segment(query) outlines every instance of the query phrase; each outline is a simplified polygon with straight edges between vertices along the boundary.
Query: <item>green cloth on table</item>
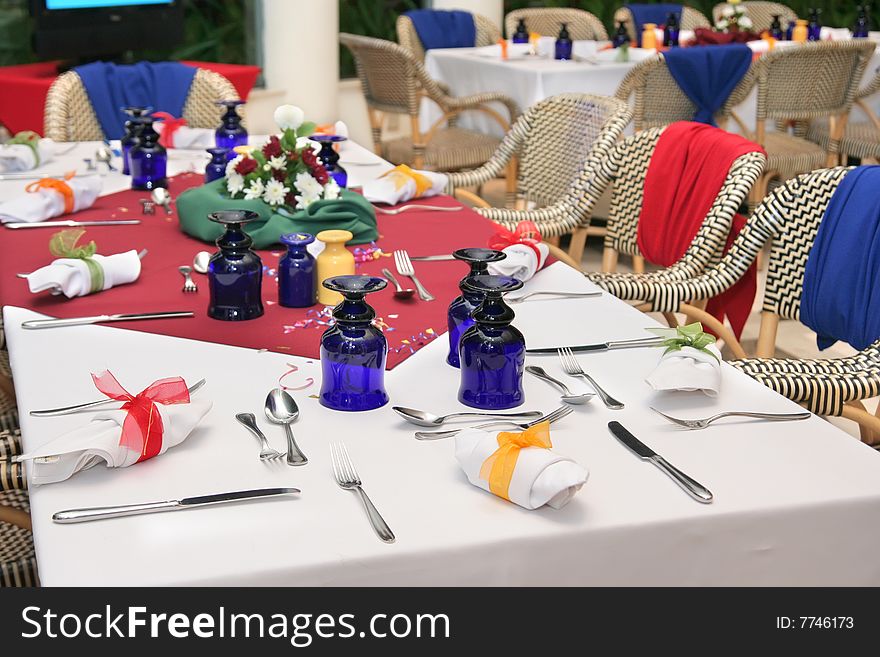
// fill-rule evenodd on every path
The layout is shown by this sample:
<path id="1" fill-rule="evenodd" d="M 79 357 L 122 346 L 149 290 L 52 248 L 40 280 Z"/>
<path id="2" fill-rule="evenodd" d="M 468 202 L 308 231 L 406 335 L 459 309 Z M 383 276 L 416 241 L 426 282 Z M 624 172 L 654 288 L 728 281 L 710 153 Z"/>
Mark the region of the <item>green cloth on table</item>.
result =
<path id="1" fill-rule="evenodd" d="M 307 209 L 291 212 L 283 207 L 273 207 L 260 200 L 231 199 L 225 191 L 226 179 L 222 178 L 201 186 L 189 189 L 179 195 L 176 202 L 180 225 L 183 232 L 204 242 L 214 242 L 224 231 L 224 227 L 208 219 L 207 214 L 220 210 L 253 210 L 260 218 L 244 226 L 246 231 L 254 241 L 254 248 L 263 249 L 280 243 L 280 235 L 295 232 L 304 232 L 314 235 L 324 230 L 335 229 L 351 231 L 353 238 L 348 244 L 362 244 L 372 242 L 378 238 L 377 222 L 374 208 L 362 195 L 342 189 L 340 198 L 333 200 L 321 200 L 313 202 Z"/>

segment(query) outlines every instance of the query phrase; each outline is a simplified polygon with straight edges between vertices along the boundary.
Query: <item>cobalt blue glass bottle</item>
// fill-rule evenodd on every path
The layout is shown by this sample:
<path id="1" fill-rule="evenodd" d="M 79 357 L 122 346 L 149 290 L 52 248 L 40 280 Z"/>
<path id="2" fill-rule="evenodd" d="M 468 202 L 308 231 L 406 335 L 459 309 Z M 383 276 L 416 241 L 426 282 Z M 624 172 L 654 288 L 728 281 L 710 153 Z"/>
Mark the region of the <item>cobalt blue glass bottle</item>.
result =
<path id="1" fill-rule="evenodd" d="M 612 41 L 613 48 L 618 48 L 623 45 L 630 43 L 629 33 L 628 33 L 625 22 L 619 20 L 617 30 Z"/>
<path id="2" fill-rule="evenodd" d="M 794 29 L 796 26 L 796 20 L 790 20 L 788 25 L 786 29 L 786 34 L 785 39 L 792 42 Z"/>
<path id="3" fill-rule="evenodd" d="M 379 408 L 389 401 L 384 386 L 384 374 L 387 351 L 387 342 L 381 330 L 372 324 L 376 311 L 363 300 L 366 294 L 384 289 L 387 284 L 384 278 L 356 275 L 343 275 L 323 280 L 324 287 L 342 294 L 345 299 L 333 309 L 334 324 L 321 337 L 320 357 L 322 370 L 322 382 L 319 400 L 321 404 L 332 409 L 346 411 L 361 411 Z"/>
<path id="4" fill-rule="evenodd" d="M 278 271 L 278 297 L 280 306 L 297 308 L 314 306 L 316 302 L 317 288 L 317 271 L 315 258 L 308 252 L 307 245 L 312 243 L 316 239 L 313 235 L 305 233 L 291 233 L 280 236 L 280 241 L 287 246 L 287 252 L 280 261 Z"/>
<path id="5" fill-rule="evenodd" d="M 233 149 L 237 146 L 245 146 L 248 142 L 248 135 L 247 130 L 241 125 L 241 118 L 237 111 L 237 107 L 245 103 L 243 100 L 226 100 L 220 101 L 216 104 L 226 107 L 226 112 L 223 116 L 221 125 L 215 132 L 215 138 L 216 146 L 229 149 L 227 156 L 229 160 L 237 156 Z"/>
<path id="6" fill-rule="evenodd" d="M 819 18 L 821 10 L 817 8 L 810 9 L 808 26 L 807 27 L 807 41 L 819 41 L 821 37 L 821 24 Z"/>
<path id="7" fill-rule="evenodd" d="M 524 19 L 520 18 L 518 21 L 515 32 L 512 36 L 512 43 L 521 44 L 525 44 L 529 43 L 529 34 Z"/>
<path id="8" fill-rule="evenodd" d="M 129 160 L 131 148 L 137 143 L 142 126 L 139 118 L 147 114 L 152 108 L 131 106 L 122 108 L 123 112 L 130 117 L 125 123 L 125 132 L 120 141 L 123 161 L 123 175 L 130 175 L 130 162 Z"/>
<path id="9" fill-rule="evenodd" d="M 860 5 L 858 8 L 858 14 L 854 25 L 852 29 L 852 34 L 853 38 L 867 38 L 869 35 L 870 23 L 865 6 Z"/>
<path id="10" fill-rule="evenodd" d="M 468 289 L 465 284 L 469 277 L 487 273 L 488 264 L 506 258 L 506 254 L 500 251 L 482 248 L 468 248 L 455 251 L 452 257 L 470 264 L 470 270 L 467 276 L 460 281 L 459 286 L 462 294 L 453 300 L 448 309 L 448 331 L 450 347 L 446 362 L 454 367 L 459 368 L 459 342 L 462 334 L 474 323 L 471 314 L 482 302 L 484 298 L 483 293 Z"/>
<path id="11" fill-rule="evenodd" d="M 167 151 L 158 141 L 160 137 L 153 127 L 153 117 L 143 116 L 138 119 L 142 126 L 138 140 L 130 149 L 129 160 L 132 179 L 131 188 L 137 190 L 151 190 L 159 187 L 168 188 L 168 183 L 166 174 L 167 162 Z"/>
<path id="12" fill-rule="evenodd" d="M 208 183 L 221 178 L 225 177 L 226 173 L 225 171 L 227 166 L 229 149 L 222 147 L 215 147 L 206 149 L 211 156 L 210 162 L 206 165 L 205 174 L 205 182 Z"/>
<path id="13" fill-rule="evenodd" d="M 664 27 L 663 44 L 666 47 L 679 47 L 679 36 L 680 32 L 678 19 L 676 14 L 671 11 L 668 15 L 667 21 Z"/>
<path id="14" fill-rule="evenodd" d="M 220 250 L 210 258 L 207 272 L 210 296 L 208 315 L 215 319 L 230 321 L 242 321 L 260 317 L 264 312 L 261 300 L 262 272 L 262 263 L 260 257 L 250 248 L 254 241 L 244 230 L 243 225 L 260 217 L 256 212 L 245 210 L 226 210 L 210 213 L 207 218 L 225 226 L 225 233 L 215 241 Z"/>
<path id="15" fill-rule="evenodd" d="M 339 187 L 343 188 L 347 187 L 347 172 L 339 163 L 340 156 L 334 148 L 334 144 L 346 141 L 346 137 L 339 135 L 313 135 L 310 139 L 320 144 L 321 148 L 318 154 L 318 158 L 326 169 L 330 177 L 334 179 Z"/>
<path id="16" fill-rule="evenodd" d="M 566 23 L 562 23 L 561 28 L 555 43 L 555 59 L 560 60 L 570 60 L 572 57 L 572 53 L 573 43 L 568 32 Z"/>
<path id="17" fill-rule="evenodd" d="M 773 19 L 769 28 L 769 33 L 772 38 L 779 40 L 783 40 L 785 35 L 782 28 L 781 19 L 781 14 L 773 14 Z"/>
<path id="18" fill-rule="evenodd" d="M 484 301 L 473 313 L 474 324 L 462 335 L 460 343 L 461 381 L 458 398 L 465 405 L 481 409 L 496 410 L 511 408 L 521 405 L 524 401 L 522 382 L 525 358 L 525 341 L 523 335 L 515 328 L 510 325 L 515 315 L 502 298 L 503 293 L 519 289 L 524 283 L 510 276 L 478 275 L 466 279 L 465 286 L 474 291 L 486 295 Z"/>

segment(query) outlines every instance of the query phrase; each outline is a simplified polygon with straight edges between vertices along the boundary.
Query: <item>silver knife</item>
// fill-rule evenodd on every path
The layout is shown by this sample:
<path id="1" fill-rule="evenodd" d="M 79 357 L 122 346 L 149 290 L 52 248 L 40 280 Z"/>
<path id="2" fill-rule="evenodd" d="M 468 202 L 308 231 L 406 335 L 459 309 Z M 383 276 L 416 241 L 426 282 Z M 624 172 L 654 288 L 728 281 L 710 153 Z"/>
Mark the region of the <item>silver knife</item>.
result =
<path id="1" fill-rule="evenodd" d="M 574 352 L 585 352 L 610 350 L 627 348 L 660 346 L 665 339 L 657 337 L 634 339 L 574 346 L 567 347 Z M 533 354 L 556 354 L 558 347 L 547 347 L 545 348 L 536 348 L 526 349 L 526 353 Z"/>
<path id="2" fill-rule="evenodd" d="M 124 321 L 179 318 L 190 318 L 195 316 L 194 311 L 171 311 L 165 312 L 102 315 L 85 317 L 67 318 L 57 318 L 33 320 L 29 320 L 22 323 L 22 328 L 31 330 L 49 328 Z"/>
<path id="3" fill-rule="evenodd" d="M 643 443 L 618 422 L 613 421 L 608 423 L 608 427 L 617 439 L 643 460 L 649 461 L 660 469 L 671 478 L 696 501 L 706 504 L 713 503 L 713 494 L 701 484 L 676 468 Z"/>
<path id="4" fill-rule="evenodd" d="M 36 417 L 48 417 L 65 415 L 109 403 L 117 402 L 117 400 L 106 398 L 100 400 L 63 407 L 48 409 L 29 411 L 29 415 Z M 202 379 L 188 387 L 188 391 L 191 395 L 206 384 L 206 379 Z"/>
<path id="5" fill-rule="evenodd" d="M 450 261 L 456 259 L 450 254 L 445 254 L 441 255 L 415 256 L 410 258 L 411 260 L 418 261 Z"/>
<path id="6" fill-rule="evenodd" d="M 0 174 L 0 181 L 11 180 L 37 180 L 46 178 L 57 179 L 63 179 L 67 177 L 67 174 L 51 174 L 39 173 L 17 172 Z"/>
<path id="7" fill-rule="evenodd" d="M 31 222 L 13 222 L 5 223 L 4 226 L 11 229 L 34 228 L 78 227 L 87 226 L 129 225 L 134 225 L 142 223 L 138 218 L 131 220 L 106 220 L 84 221 L 65 220 L 57 221 Z"/>
<path id="8" fill-rule="evenodd" d="M 266 488 L 251 490 L 230 492 L 172 500 L 112 506 L 84 508 L 64 510 L 54 513 L 52 517 L 53 521 L 60 524 L 69 524 L 111 518 L 194 508 L 210 505 L 278 496 L 300 494 L 300 490 L 296 488 Z"/>

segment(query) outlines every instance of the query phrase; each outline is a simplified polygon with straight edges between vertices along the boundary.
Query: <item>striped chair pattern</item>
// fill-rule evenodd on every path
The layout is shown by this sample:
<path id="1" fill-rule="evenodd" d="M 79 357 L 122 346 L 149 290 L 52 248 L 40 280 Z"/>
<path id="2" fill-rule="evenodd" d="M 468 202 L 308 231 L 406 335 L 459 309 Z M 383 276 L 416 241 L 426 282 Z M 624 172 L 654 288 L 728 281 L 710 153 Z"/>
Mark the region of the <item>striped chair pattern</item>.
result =
<path id="1" fill-rule="evenodd" d="M 739 4 L 746 10 L 746 14 L 753 23 L 753 31 L 759 34 L 770 29 L 774 15 L 778 15 L 783 29 L 787 28 L 789 22 L 797 19 L 796 11 L 781 3 L 754 0 L 746 0 Z M 727 2 L 714 5 L 712 13 L 714 22 L 718 21 L 724 8 L 730 6 Z"/>
<path id="2" fill-rule="evenodd" d="M 44 116 L 45 136 L 57 141 L 98 141 L 105 138 L 80 76 L 74 71 L 69 71 L 59 76 L 52 84 L 47 95 Z M 216 101 L 238 99 L 238 94 L 233 85 L 222 75 L 205 69 L 197 69 L 183 111 L 183 116 L 191 127 L 214 128 L 218 126 L 224 109 L 216 105 Z"/>
<path id="3" fill-rule="evenodd" d="M 396 30 L 398 43 L 407 50 L 419 61 L 424 61 L 425 55 L 425 50 L 412 21 L 408 16 L 400 15 L 396 21 Z M 495 44 L 501 37 L 501 30 L 488 17 L 472 12 L 476 31 L 475 46 L 480 47 Z"/>
<path id="4" fill-rule="evenodd" d="M 527 30 L 546 36 L 557 36 L 562 23 L 566 23 L 568 32 L 573 40 L 589 40 L 604 41 L 608 40 L 608 34 L 601 20 L 593 14 L 582 9 L 570 8 L 531 7 L 512 11 L 506 15 L 504 20 L 506 36 L 510 39 L 515 32 L 519 20 L 524 20 Z"/>
<path id="5" fill-rule="evenodd" d="M 544 237 L 552 237 L 568 233 L 589 220 L 589 211 L 596 199 L 587 193 L 591 167 L 605 160 L 631 117 L 626 103 L 602 96 L 569 93 L 554 96 L 537 103 L 519 118 L 507 134 L 496 152 L 486 164 L 472 171 L 450 174 L 448 191 L 477 202 L 477 212 L 511 229 L 521 220 L 531 220 L 537 224 Z M 484 201 L 457 188 L 480 185 L 498 176 L 514 161 L 519 163 L 516 188 L 518 204 L 531 209 L 519 210 L 491 207 Z M 571 253 L 578 261 L 582 253 Z"/>
<path id="6" fill-rule="evenodd" d="M 710 28 L 711 25 L 708 19 L 698 10 L 687 5 L 683 5 L 680 21 L 680 29 L 691 31 L 701 27 Z M 628 33 L 631 41 L 636 41 L 635 25 L 631 11 L 625 7 L 621 7 L 615 11 L 613 20 L 615 25 L 623 22 Z"/>
<path id="7" fill-rule="evenodd" d="M 18 431 L 0 431 L 0 587 L 30 587 L 38 585 L 37 566 L 33 543 L 29 513 L 29 505 L 23 466 L 18 463 L 13 463 L 8 459 L 21 453 L 21 448 Z"/>

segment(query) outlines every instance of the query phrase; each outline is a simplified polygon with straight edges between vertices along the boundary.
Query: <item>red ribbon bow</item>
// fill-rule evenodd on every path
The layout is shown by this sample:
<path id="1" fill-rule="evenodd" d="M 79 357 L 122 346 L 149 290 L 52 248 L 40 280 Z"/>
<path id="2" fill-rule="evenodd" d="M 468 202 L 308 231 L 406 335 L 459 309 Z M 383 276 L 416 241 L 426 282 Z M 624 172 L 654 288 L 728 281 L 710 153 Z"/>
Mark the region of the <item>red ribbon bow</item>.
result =
<path id="1" fill-rule="evenodd" d="M 153 112 L 152 117 L 163 120 L 164 126 L 159 139 L 159 143 L 166 148 L 174 148 L 174 134 L 180 127 L 188 125 L 185 118 L 177 118 L 166 112 Z"/>
<path id="2" fill-rule="evenodd" d="M 112 399 L 125 402 L 121 408 L 128 412 L 123 424 L 120 445 L 141 453 L 138 462 L 157 456 L 161 451 L 164 428 L 156 403 L 166 405 L 184 403 L 189 403 L 190 397 L 185 381 L 180 376 L 157 380 L 135 396 L 124 389 L 115 377 L 108 370 L 97 375 L 91 374 L 97 389 Z"/>
<path id="3" fill-rule="evenodd" d="M 539 266 L 542 257 L 537 245 L 542 241 L 542 236 L 536 224 L 531 221 L 522 221 L 517 224 L 516 229 L 512 232 L 500 225 L 497 225 L 497 232 L 490 237 L 488 244 L 489 248 L 497 250 L 502 250 L 507 247 L 517 244 L 522 244 L 530 247 L 535 253 Z"/>

